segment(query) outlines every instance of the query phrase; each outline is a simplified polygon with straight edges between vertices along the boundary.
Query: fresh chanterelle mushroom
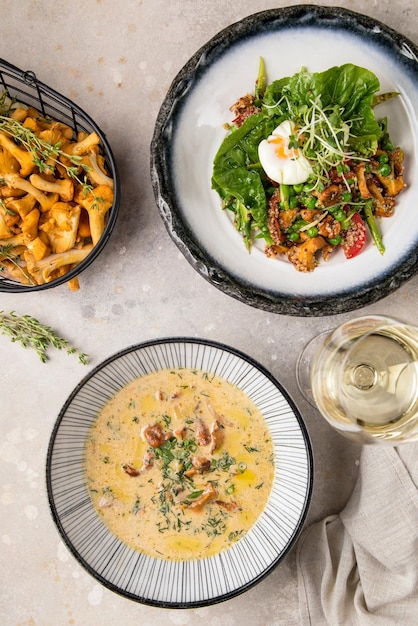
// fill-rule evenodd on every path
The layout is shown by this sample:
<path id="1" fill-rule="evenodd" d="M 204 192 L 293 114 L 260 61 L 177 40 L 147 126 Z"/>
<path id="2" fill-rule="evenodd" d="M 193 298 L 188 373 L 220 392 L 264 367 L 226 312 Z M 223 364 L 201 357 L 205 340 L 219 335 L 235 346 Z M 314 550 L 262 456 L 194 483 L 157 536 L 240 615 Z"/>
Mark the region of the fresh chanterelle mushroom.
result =
<path id="1" fill-rule="evenodd" d="M 31 154 L 25 150 L 19 147 L 6 135 L 2 132 L 0 132 L 0 145 L 6 150 L 19 162 L 20 166 L 20 176 L 25 177 L 35 170 L 36 165 Z"/>
<path id="2" fill-rule="evenodd" d="M 53 253 L 58 253 L 67 252 L 75 247 L 76 243 L 81 210 L 79 205 L 74 205 L 63 202 L 57 202 L 51 208 L 49 212 L 49 219 L 40 226 L 40 230 L 46 233 Z"/>
<path id="3" fill-rule="evenodd" d="M 108 211 L 112 207 L 114 197 L 112 189 L 106 185 L 99 185 L 91 191 L 85 196 L 82 194 L 77 196 L 81 206 L 85 208 L 88 212 L 91 235 L 93 245 L 96 245 L 104 232 L 105 224 L 105 217 Z"/>
<path id="4" fill-rule="evenodd" d="M 72 201 L 74 194 L 74 182 L 70 179 L 55 179 L 50 181 L 37 174 L 32 174 L 29 180 L 33 186 L 42 191 L 50 193 L 58 193 L 62 201 L 67 202 Z"/>
<path id="5" fill-rule="evenodd" d="M 73 249 L 63 253 L 58 253 L 49 255 L 37 262 L 29 250 L 24 255 L 24 256 L 29 274 L 37 279 L 37 284 L 42 284 L 50 282 L 51 278 L 51 274 L 60 268 L 67 266 L 71 267 L 85 259 L 94 246 L 90 245 L 80 249 Z"/>
<path id="6" fill-rule="evenodd" d="M 87 171 L 87 175 L 92 184 L 97 185 L 105 185 L 113 189 L 114 184 L 113 179 L 106 174 L 102 168 L 101 164 L 104 158 L 92 151 L 89 154 L 83 157 L 83 161 L 89 169 Z"/>

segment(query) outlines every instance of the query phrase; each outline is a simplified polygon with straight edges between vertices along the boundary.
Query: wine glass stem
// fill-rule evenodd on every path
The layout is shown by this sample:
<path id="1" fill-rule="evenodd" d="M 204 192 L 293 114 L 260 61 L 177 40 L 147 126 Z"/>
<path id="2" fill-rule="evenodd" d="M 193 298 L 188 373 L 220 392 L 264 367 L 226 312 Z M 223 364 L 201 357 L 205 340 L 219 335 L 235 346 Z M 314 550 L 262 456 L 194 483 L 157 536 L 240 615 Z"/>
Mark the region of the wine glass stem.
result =
<path id="1" fill-rule="evenodd" d="M 376 370 L 372 365 L 365 363 L 360 363 L 353 369 L 351 379 L 354 386 L 361 390 L 368 390 L 375 386 L 378 378 L 378 374 Z"/>

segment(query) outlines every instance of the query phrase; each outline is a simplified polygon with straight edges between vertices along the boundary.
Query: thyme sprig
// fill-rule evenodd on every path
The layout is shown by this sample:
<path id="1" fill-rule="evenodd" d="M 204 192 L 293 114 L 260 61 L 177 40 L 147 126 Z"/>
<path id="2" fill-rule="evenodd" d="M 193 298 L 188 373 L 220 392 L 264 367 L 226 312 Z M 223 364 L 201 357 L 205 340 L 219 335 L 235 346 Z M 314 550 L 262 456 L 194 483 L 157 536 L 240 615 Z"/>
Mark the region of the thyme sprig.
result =
<path id="1" fill-rule="evenodd" d="M 12 137 L 17 143 L 25 148 L 30 154 L 40 173 L 44 172 L 53 174 L 55 169 L 55 165 L 59 165 L 64 168 L 68 176 L 82 186 L 85 195 L 93 190 L 93 186 L 88 183 L 86 176 L 80 179 L 79 172 L 80 166 L 84 172 L 88 172 L 91 168 L 82 162 L 82 158 L 78 155 L 70 155 L 61 149 L 61 142 L 52 144 L 42 139 L 29 128 L 27 128 L 17 120 L 11 118 L 6 115 L 0 115 L 0 130 Z M 65 160 L 69 161 L 72 165 L 68 165 Z M 59 159 L 64 156 L 64 160 Z"/>
<path id="2" fill-rule="evenodd" d="M 69 344 L 69 341 L 61 337 L 50 327 L 41 323 L 35 318 L 29 315 L 19 315 L 13 311 L 7 314 L 0 310 L 0 333 L 8 337 L 13 342 L 19 342 L 25 348 L 29 347 L 35 350 L 42 363 L 48 362 L 49 358 L 47 352 L 49 348 L 54 348 L 60 350 L 66 350 L 67 354 L 76 354 L 82 364 L 88 364 L 88 356 Z"/>

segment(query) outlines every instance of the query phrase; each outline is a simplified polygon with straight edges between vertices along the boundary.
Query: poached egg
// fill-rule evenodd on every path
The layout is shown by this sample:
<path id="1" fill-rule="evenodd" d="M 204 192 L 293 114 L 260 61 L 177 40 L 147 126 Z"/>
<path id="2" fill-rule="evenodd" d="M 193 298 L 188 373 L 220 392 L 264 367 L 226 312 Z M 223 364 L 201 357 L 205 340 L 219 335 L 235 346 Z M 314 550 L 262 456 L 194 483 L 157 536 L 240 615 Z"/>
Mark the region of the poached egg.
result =
<path id="1" fill-rule="evenodd" d="M 259 160 L 267 176 L 272 180 L 280 184 L 293 185 L 306 182 L 312 172 L 312 168 L 307 158 L 304 156 L 299 148 L 289 147 L 291 136 L 297 136 L 295 129 L 295 125 L 291 120 L 286 120 L 276 127 L 268 138 L 260 142 L 258 149 Z"/>

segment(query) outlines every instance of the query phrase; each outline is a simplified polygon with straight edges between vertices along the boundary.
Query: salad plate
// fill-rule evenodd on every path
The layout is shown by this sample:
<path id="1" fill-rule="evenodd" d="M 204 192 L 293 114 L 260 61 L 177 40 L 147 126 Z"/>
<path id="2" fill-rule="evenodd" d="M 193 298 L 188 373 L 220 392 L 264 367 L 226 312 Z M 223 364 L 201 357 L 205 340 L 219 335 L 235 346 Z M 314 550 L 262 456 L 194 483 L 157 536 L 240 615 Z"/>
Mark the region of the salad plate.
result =
<path id="1" fill-rule="evenodd" d="M 354 310 L 377 301 L 391 293 L 416 274 L 418 267 L 418 225 L 414 217 L 414 208 L 418 202 L 418 183 L 414 177 L 417 167 L 418 116 L 418 48 L 408 39 L 376 20 L 342 8 L 307 5 L 299 5 L 256 13 L 224 29 L 199 49 L 174 78 L 157 117 L 151 148 L 151 174 L 155 197 L 161 216 L 170 236 L 189 262 L 203 278 L 228 295 L 257 308 L 281 314 L 300 316 L 326 316 Z M 268 259 L 261 244 L 253 245 L 249 252 L 228 211 L 222 210 L 220 197 L 211 185 L 214 159 L 226 135 L 225 124 L 231 124 L 234 116 L 230 108 L 239 98 L 254 91 L 260 58 L 264 60 L 268 83 L 296 74 L 303 68 L 312 73 L 323 72 L 331 67 L 352 64 L 368 69 L 377 76 L 380 86 L 379 93 L 394 92 L 400 94 L 375 108 L 377 120 L 387 118 L 389 132 L 392 142 L 403 149 L 405 188 L 397 199 L 393 216 L 378 221 L 386 249 L 382 256 L 368 234 L 364 250 L 354 258 L 348 260 L 341 249 L 335 251 L 327 262 L 321 261 L 313 272 L 300 272 L 283 256 Z"/>
<path id="2" fill-rule="evenodd" d="M 50 439 L 47 458 L 47 488 L 52 517 L 65 544 L 80 564 L 98 581 L 113 592 L 137 602 L 162 608 L 189 608 L 215 604 L 241 594 L 261 581 L 285 558 L 301 532 L 310 504 L 313 485 L 313 458 L 310 439 L 301 415 L 286 391 L 272 375 L 250 357 L 226 345 L 196 338 L 179 337 L 153 340 L 129 347 L 110 357 L 90 372 L 71 393 L 60 412 Z M 150 556 L 131 547 L 112 532 L 94 507 L 86 468 L 87 442 L 91 436 L 91 430 L 104 406 L 120 391 L 136 379 L 167 369 L 192 369 L 220 377 L 245 394 L 260 411 L 272 439 L 274 477 L 265 507 L 248 531 L 230 546 L 215 554 L 199 558 L 182 559 Z M 156 524 L 155 534 L 160 532 Z"/>

